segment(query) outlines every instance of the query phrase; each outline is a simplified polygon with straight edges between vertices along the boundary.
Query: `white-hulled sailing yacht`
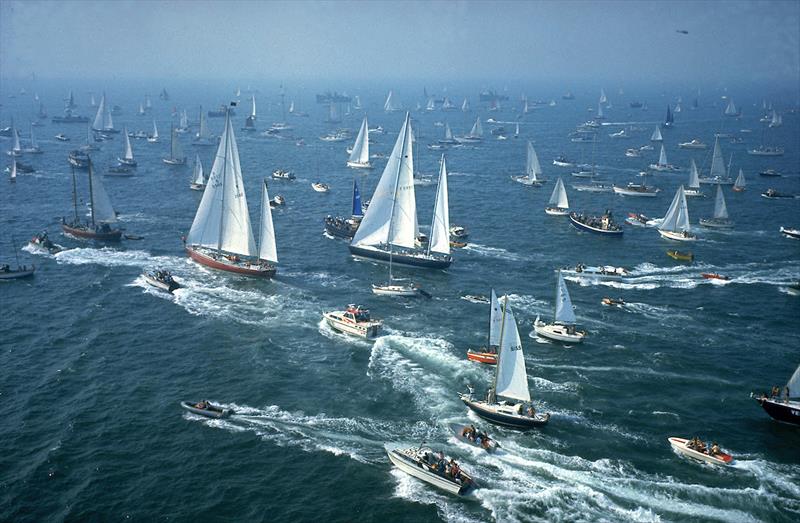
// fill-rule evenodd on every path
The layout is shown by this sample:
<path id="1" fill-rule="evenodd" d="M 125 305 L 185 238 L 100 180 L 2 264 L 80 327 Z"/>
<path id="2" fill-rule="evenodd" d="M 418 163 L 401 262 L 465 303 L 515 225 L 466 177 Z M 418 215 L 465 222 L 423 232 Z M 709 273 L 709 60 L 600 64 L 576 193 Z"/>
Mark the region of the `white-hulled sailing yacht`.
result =
<path id="1" fill-rule="evenodd" d="M 690 169 L 688 185 L 684 191 L 685 196 L 690 197 L 703 197 L 704 195 L 700 189 L 699 174 L 694 158 L 690 160 Z"/>
<path id="2" fill-rule="evenodd" d="M 674 198 L 664 218 L 658 226 L 658 231 L 661 236 L 668 239 L 680 241 L 693 241 L 698 238 L 691 232 L 691 226 L 689 220 L 688 208 L 682 184 L 678 189 Z"/>
<path id="3" fill-rule="evenodd" d="M 205 189 L 206 181 L 201 160 L 198 153 L 195 158 L 195 162 L 193 170 L 192 180 L 189 187 L 193 190 L 197 190 L 201 191 Z"/>
<path id="4" fill-rule="evenodd" d="M 722 189 L 721 184 L 717 184 L 714 213 L 712 218 L 701 218 L 699 221 L 700 225 L 709 228 L 716 228 L 729 229 L 733 228 L 734 224 L 729 218 L 726 203 Z"/>
<path id="5" fill-rule="evenodd" d="M 662 142 L 663 138 L 661 132 L 660 125 L 657 124 L 654 131 L 651 136 L 650 141 L 655 142 Z"/>
<path id="6" fill-rule="evenodd" d="M 198 263 L 212 268 L 244 275 L 271 278 L 276 272 L 277 256 L 274 231 L 266 182 L 263 182 L 260 227 L 260 242 L 258 247 L 254 239 L 244 187 L 238 149 L 231 122 L 230 114 L 226 112 L 225 127 L 204 193 L 185 243 L 187 254 Z"/>
<path id="7" fill-rule="evenodd" d="M 527 143 L 526 168 L 526 174 L 522 176 L 512 176 L 513 180 L 522 184 L 532 186 L 540 186 L 547 181 L 541 177 L 542 173 L 542 169 L 536 152 L 530 140 Z"/>
<path id="8" fill-rule="evenodd" d="M 539 336 L 553 340 L 566 343 L 581 343 L 587 335 L 587 333 L 576 328 L 577 321 L 566 284 L 560 270 L 557 273 L 554 313 L 554 319 L 552 323 L 547 323 L 541 320 L 538 315 L 534 323 L 534 331 Z"/>
<path id="9" fill-rule="evenodd" d="M 746 187 L 746 182 L 744 174 L 742 169 L 740 167 L 739 173 L 736 179 L 732 188 L 736 192 L 743 192 Z"/>
<path id="10" fill-rule="evenodd" d="M 212 146 L 215 142 L 212 137 L 207 122 L 207 117 L 201 105 L 200 107 L 200 120 L 199 129 L 192 143 L 193 145 L 204 146 Z"/>
<path id="11" fill-rule="evenodd" d="M 549 215 L 560 216 L 565 216 L 569 214 L 569 206 L 567 194 L 562 179 L 559 177 L 557 181 L 547 207 L 545 209 L 545 213 Z"/>
<path id="12" fill-rule="evenodd" d="M 124 147 L 123 152 L 123 156 L 118 157 L 118 162 L 122 165 L 130 167 L 136 167 L 137 163 L 133 155 L 132 147 L 128 133 L 127 127 L 123 127 L 123 141 Z"/>
<path id="13" fill-rule="evenodd" d="M 186 158 L 181 145 L 177 130 L 173 127 L 171 128 L 170 157 L 161 159 L 163 162 L 170 165 L 184 165 L 186 162 Z"/>
<path id="14" fill-rule="evenodd" d="M 157 121 L 153 120 L 153 133 L 149 136 L 147 137 L 147 141 L 151 143 L 153 143 L 158 142 L 159 138 L 159 136 L 156 122 Z"/>

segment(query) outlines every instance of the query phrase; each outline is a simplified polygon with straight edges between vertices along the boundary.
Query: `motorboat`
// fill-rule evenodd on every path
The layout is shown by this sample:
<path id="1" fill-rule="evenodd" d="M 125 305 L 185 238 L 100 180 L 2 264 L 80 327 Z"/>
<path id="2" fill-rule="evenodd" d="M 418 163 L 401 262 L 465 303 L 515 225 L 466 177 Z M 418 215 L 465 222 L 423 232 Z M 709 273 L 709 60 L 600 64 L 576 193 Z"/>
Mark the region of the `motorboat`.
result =
<path id="1" fill-rule="evenodd" d="M 625 155 L 626 157 L 637 158 L 641 156 L 641 155 L 638 149 L 630 148 L 628 150 L 627 148 Z"/>
<path id="2" fill-rule="evenodd" d="M 689 142 L 678 143 L 679 148 L 690 149 L 707 149 L 709 144 L 706 144 L 697 139 L 694 139 Z"/>
<path id="3" fill-rule="evenodd" d="M 235 410 L 215 405 L 207 401 L 204 400 L 199 402 L 182 401 L 181 406 L 186 410 L 195 414 L 215 419 L 225 418 L 235 414 Z"/>
<path id="4" fill-rule="evenodd" d="M 648 227 L 647 222 L 651 220 L 650 218 L 645 215 L 640 213 L 630 212 L 625 220 L 628 224 L 639 227 Z"/>
<path id="5" fill-rule="evenodd" d="M 616 186 L 612 186 L 615 193 L 622 196 L 635 197 L 656 197 L 660 191 L 660 189 L 654 187 L 648 186 L 643 183 L 639 184 L 631 182 L 624 187 Z"/>
<path id="6" fill-rule="evenodd" d="M 430 448 L 422 446 L 403 449 L 399 448 L 386 450 L 390 461 L 400 470 L 412 476 L 449 493 L 461 496 L 466 495 L 477 486 L 472 477 L 461 469 L 453 459 L 447 460 L 442 452 L 436 453 Z"/>
<path id="7" fill-rule="evenodd" d="M 295 180 L 295 175 L 291 171 L 287 171 L 282 169 L 277 169 L 272 172 L 272 178 L 276 179 Z"/>
<path id="8" fill-rule="evenodd" d="M 760 146 L 753 149 L 748 149 L 747 151 L 749 155 L 758 156 L 784 156 L 784 150 L 782 147 Z"/>
<path id="9" fill-rule="evenodd" d="M 548 323 L 540 319 L 538 315 L 534 321 L 534 332 L 541 337 L 560 342 L 570 344 L 582 342 L 587 335 L 586 331 L 580 330 L 576 327 L 577 321 L 566 284 L 560 269 L 557 273 L 555 302 L 553 322 Z"/>
<path id="10" fill-rule="evenodd" d="M 456 423 L 452 423 L 447 425 L 456 439 L 471 446 L 483 449 L 490 453 L 495 452 L 499 447 L 497 441 L 489 437 L 485 431 L 481 431 L 477 429 L 472 425 L 465 425 Z"/>
<path id="11" fill-rule="evenodd" d="M 70 138 L 64 134 L 62 133 L 60 133 L 54 136 L 55 139 L 63 142 L 70 141 Z"/>
<path id="12" fill-rule="evenodd" d="M 626 269 L 622 267 L 609 266 L 587 266 L 583 264 L 578 264 L 574 269 L 568 268 L 561 269 L 561 273 L 567 276 L 586 278 L 597 280 L 618 281 L 630 276 L 630 272 Z"/>
<path id="13" fill-rule="evenodd" d="M 329 192 L 330 189 L 328 185 L 320 182 L 315 182 L 311 184 L 314 191 L 318 192 L 325 193 Z"/>
<path id="14" fill-rule="evenodd" d="M 284 206 L 286 202 L 284 197 L 281 195 L 275 195 L 270 201 L 269 199 L 269 204 L 270 208 L 281 207 L 279 206 Z"/>
<path id="15" fill-rule="evenodd" d="M 377 295 L 389 296 L 412 297 L 422 295 L 426 295 L 430 298 L 430 295 L 422 289 L 418 284 L 413 283 L 403 284 L 393 279 L 388 282 L 383 284 L 371 284 L 372 292 Z"/>
<path id="16" fill-rule="evenodd" d="M 82 169 L 88 168 L 89 164 L 89 156 L 85 152 L 78 150 L 72 150 L 68 155 L 68 162 L 74 167 Z M 18 170 L 20 170 L 20 165 L 18 162 Z"/>
<path id="17" fill-rule="evenodd" d="M 6 280 L 27 278 L 33 276 L 35 272 L 35 265 L 28 266 L 24 265 L 18 266 L 15 270 L 8 264 L 2 264 L 0 267 L 0 280 Z"/>
<path id="18" fill-rule="evenodd" d="M 574 167 L 575 163 L 566 157 L 562 155 L 560 156 L 559 156 L 553 160 L 553 164 L 554 166 L 563 167 Z"/>
<path id="19" fill-rule="evenodd" d="M 369 310 L 350 303 L 344 311 L 332 311 L 323 313 L 323 317 L 331 328 L 339 332 L 368 339 L 377 337 L 383 324 L 382 320 L 372 319 Z"/>
<path id="20" fill-rule="evenodd" d="M 763 197 L 769 199 L 789 199 L 794 198 L 794 195 L 783 193 L 781 193 L 774 189 L 769 188 L 760 195 Z"/>
<path id="21" fill-rule="evenodd" d="M 783 175 L 782 174 L 773 169 L 767 169 L 762 171 L 761 172 L 760 170 L 759 175 L 765 177 L 780 177 Z"/>
<path id="22" fill-rule="evenodd" d="M 149 285 L 169 293 L 172 293 L 176 290 L 182 287 L 182 285 L 176 281 L 170 272 L 165 270 L 156 269 L 152 271 L 146 272 L 143 276 L 145 280 Z"/>
<path id="23" fill-rule="evenodd" d="M 491 347 L 487 348 L 486 347 L 479 349 L 467 349 L 467 358 L 469 361 L 473 361 L 490 365 L 496 365 L 497 363 L 498 355 L 496 351 L 492 351 Z"/>
<path id="24" fill-rule="evenodd" d="M 729 281 L 730 277 L 716 273 L 701 273 L 701 277 L 704 279 L 715 280 Z"/>
<path id="25" fill-rule="evenodd" d="M 614 223 L 612 213 L 608 210 L 600 216 L 586 215 L 582 213 L 573 212 L 569 214 L 571 224 L 578 230 L 609 236 L 622 236 L 623 230 L 620 225 Z"/>
<path id="26" fill-rule="evenodd" d="M 707 448 L 703 442 L 697 438 L 688 439 L 677 437 L 669 437 L 668 440 L 673 450 L 680 455 L 687 457 L 694 460 L 711 464 L 725 466 L 733 463 L 733 458 L 731 455 L 721 451 L 715 443 Z"/>
<path id="27" fill-rule="evenodd" d="M 722 176 L 716 175 L 714 176 L 708 176 L 699 178 L 698 180 L 700 184 L 709 185 L 734 185 L 734 180 L 728 176 Z"/>
<path id="28" fill-rule="evenodd" d="M 613 192 L 613 185 L 603 183 L 596 181 L 591 182 L 593 183 L 585 184 L 573 184 L 571 185 L 573 189 L 579 192 Z"/>
<path id="29" fill-rule="evenodd" d="M 626 304 L 623 299 L 619 298 L 603 297 L 601 301 L 602 306 L 603 305 L 617 307 L 622 307 Z"/>
<path id="30" fill-rule="evenodd" d="M 31 238 L 28 244 L 30 248 L 37 250 L 46 252 L 50 254 L 55 254 L 64 250 L 63 246 L 56 244 L 49 239 L 47 231 L 42 231 Z"/>
<path id="31" fill-rule="evenodd" d="M 108 168 L 104 174 L 104 176 L 127 177 L 134 176 L 134 170 L 130 167 L 123 165 L 111 166 L 113 167 Z"/>
<path id="32" fill-rule="evenodd" d="M 610 137 L 614 139 L 628 139 L 632 137 L 624 130 L 626 129 L 623 129 L 619 131 L 614 133 L 609 134 Z"/>
<path id="33" fill-rule="evenodd" d="M 756 398 L 751 392 L 751 397 L 755 397 L 757 401 L 768 414 L 774 419 L 778 421 L 794 425 L 800 425 L 800 364 L 790 378 L 784 388 L 774 386 L 769 394 L 764 393 Z"/>
<path id="34" fill-rule="evenodd" d="M 451 241 L 455 239 L 464 240 L 468 239 L 469 235 L 465 227 L 457 225 L 452 225 L 449 229 L 449 233 Z"/>
<path id="35" fill-rule="evenodd" d="M 780 233 L 787 237 L 796 239 L 800 239 L 800 229 L 795 228 L 791 228 L 780 226 Z"/>
<path id="36" fill-rule="evenodd" d="M 470 295 L 469 294 L 461 296 L 461 299 L 473 303 L 482 304 L 486 304 L 490 303 L 490 299 L 488 297 L 481 295 Z"/>
<path id="37" fill-rule="evenodd" d="M 687 251 L 669 250 L 665 253 L 671 258 L 678 261 L 690 262 L 694 261 L 694 253 Z"/>

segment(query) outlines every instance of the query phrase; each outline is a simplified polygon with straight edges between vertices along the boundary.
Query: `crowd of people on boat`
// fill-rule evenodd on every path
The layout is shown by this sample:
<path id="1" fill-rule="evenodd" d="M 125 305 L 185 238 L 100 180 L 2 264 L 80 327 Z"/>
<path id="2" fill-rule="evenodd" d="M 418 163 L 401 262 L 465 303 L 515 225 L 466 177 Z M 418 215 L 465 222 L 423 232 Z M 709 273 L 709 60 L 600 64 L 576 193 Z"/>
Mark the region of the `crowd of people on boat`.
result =
<path id="1" fill-rule="evenodd" d="M 713 442 L 710 447 L 707 448 L 706 444 L 702 440 L 696 436 L 695 436 L 686 442 L 687 448 L 706 454 L 713 457 L 714 456 L 721 454 L 721 450 L 717 442 Z"/>
<path id="2" fill-rule="evenodd" d="M 614 231 L 619 230 L 619 226 L 613 223 L 612 218 L 612 214 L 610 210 L 608 210 L 600 217 L 590 216 L 579 213 L 575 213 L 574 216 L 577 221 L 589 227 L 596 229 Z"/>
<path id="3" fill-rule="evenodd" d="M 463 437 L 487 450 L 491 445 L 491 440 L 485 431 L 479 431 L 472 425 L 463 428 L 461 433 L 462 437 Z"/>
<path id="4" fill-rule="evenodd" d="M 423 459 L 430 470 L 438 474 L 458 483 L 462 483 L 466 478 L 462 476 L 460 465 L 451 458 L 447 460 L 442 452 L 440 451 L 435 454 L 430 452 L 426 452 Z"/>
<path id="5" fill-rule="evenodd" d="M 169 271 L 163 270 L 156 270 L 152 273 L 156 280 L 169 284 L 175 283 L 173 277 Z"/>

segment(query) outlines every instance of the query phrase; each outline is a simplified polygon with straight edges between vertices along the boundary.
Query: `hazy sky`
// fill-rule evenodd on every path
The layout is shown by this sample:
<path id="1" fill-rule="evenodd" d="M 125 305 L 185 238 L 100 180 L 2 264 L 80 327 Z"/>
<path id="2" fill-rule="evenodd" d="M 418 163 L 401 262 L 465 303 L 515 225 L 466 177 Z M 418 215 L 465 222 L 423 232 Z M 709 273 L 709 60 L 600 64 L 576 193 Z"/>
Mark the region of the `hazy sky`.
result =
<path id="1" fill-rule="evenodd" d="M 328 80 L 333 88 L 337 81 L 374 81 L 382 83 L 398 79 L 483 82 L 584 80 L 612 85 L 642 81 L 708 84 L 774 83 L 789 87 L 800 83 L 800 1 L 642 1 L 481 2 L 475 1 L 430 2 L 206 1 L 69 1 L 45 2 L 0 0 L 0 79 L 27 76 L 94 79 L 161 78 Z M 689 30 L 689 35 L 677 33 L 677 29 Z"/>

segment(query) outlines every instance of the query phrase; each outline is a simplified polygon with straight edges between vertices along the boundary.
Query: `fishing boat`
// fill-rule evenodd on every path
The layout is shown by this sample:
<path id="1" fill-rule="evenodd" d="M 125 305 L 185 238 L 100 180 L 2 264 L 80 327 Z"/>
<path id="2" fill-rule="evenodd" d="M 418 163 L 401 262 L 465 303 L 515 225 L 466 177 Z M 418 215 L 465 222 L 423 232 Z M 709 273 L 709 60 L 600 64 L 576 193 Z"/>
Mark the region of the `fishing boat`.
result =
<path id="1" fill-rule="evenodd" d="M 616 307 L 624 307 L 625 303 L 623 299 L 619 298 L 603 297 L 601 301 L 601 305 Z"/>
<path id="2" fill-rule="evenodd" d="M 137 163 L 134 158 L 130 138 L 127 132 L 127 128 L 124 128 L 124 134 L 123 132 L 124 139 L 123 143 L 124 145 L 123 152 L 123 156 L 117 158 L 118 162 L 122 165 L 130 167 L 136 167 Z"/>
<path id="3" fill-rule="evenodd" d="M 566 192 L 562 179 L 559 177 L 556 183 L 545 211 L 546 214 L 556 216 L 565 216 L 569 214 L 569 204 Z"/>
<path id="4" fill-rule="evenodd" d="M 162 160 L 165 164 L 172 165 L 185 165 L 186 161 L 186 157 L 183 151 L 178 134 L 177 129 L 172 126 L 170 136 L 171 136 L 170 145 L 170 154 L 168 158 L 162 158 Z"/>
<path id="5" fill-rule="evenodd" d="M 688 251 L 669 250 L 665 253 L 674 260 L 681 261 L 690 262 L 694 261 L 694 254 Z"/>
<path id="6" fill-rule="evenodd" d="M 682 170 L 680 168 L 668 163 L 667 157 L 664 145 L 662 144 L 661 146 L 659 158 L 658 162 L 654 164 L 650 164 L 649 167 L 652 170 L 660 172 L 675 172 Z"/>
<path id="7" fill-rule="evenodd" d="M 621 237 L 624 232 L 620 225 L 616 224 L 613 220 L 612 212 L 606 209 L 606 212 L 599 217 L 575 212 L 570 213 L 570 222 L 577 230 L 609 236 L 616 236 Z"/>
<path id="8" fill-rule="evenodd" d="M 363 120 L 349 158 L 347 162 L 347 166 L 353 168 L 363 168 L 368 169 L 373 167 L 370 162 L 369 145 L 369 140 L 368 121 L 366 115 Z"/>
<path id="9" fill-rule="evenodd" d="M 796 239 L 800 239 L 800 229 L 795 228 L 791 228 L 780 226 L 780 233 L 787 237 Z"/>
<path id="10" fill-rule="evenodd" d="M 172 293 L 176 290 L 182 287 L 173 277 L 169 271 L 158 269 L 146 272 L 143 275 L 144 280 L 151 286 L 169 293 Z"/>
<path id="11" fill-rule="evenodd" d="M 713 280 L 730 281 L 730 277 L 717 273 L 701 273 L 701 277 L 704 279 Z"/>
<path id="12" fill-rule="evenodd" d="M 51 241 L 49 238 L 47 231 L 42 231 L 31 238 L 28 244 L 28 247 L 35 250 L 51 254 L 55 254 L 64 250 L 64 247 Z"/>
<path id="13" fill-rule="evenodd" d="M 417 241 L 418 227 L 413 175 L 414 167 L 412 147 L 410 116 L 408 112 L 394 147 L 362 221 L 349 247 L 351 254 L 356 257 L 388 262 L 391 254 L 394 263 L 412 267 L 444 269 L 452 264 L 448 235 L 446 177 L 441 179 L 434 208 L 433 224 L 437 227 L 443 227 L 443 235 L 431 241 L 427 249 L 420 248 Z"/>
<path id="14" fill-rule="evenodd" d="M 324 219 L 325 229 L 326 233 L 333 237 L 351 240 L 359 226 L 363 216 L 363 209 L 357 181 L 354 177 L 353 183 L 352 206 L 352 213 L 350 218 L 346 218 L 339 216 L 336 217 L 329 215 Z"/>
<path id="15" fill-rule="evenodd" d="M 93 131 L 109 134 L 113 134 L 121 132 L 114 128 L 113 119 L 107 103 L 105 93 L 103 93 L 95 118 L 92 125 Z"/>
<path id="16" fill-rule="evenodd" d="M 462 470 L 451 458 L 449 462 L 442 452 L 436 453 L 430 448 L 422 446 L 403 449 L 398 448 L 386 451 L 390 460 L 399 470 L 451 494 L 462 496 L 469 494 L 477 485 L 471 476 Z"/>
<path id="17" fill-rule="evenodd" d="M 708 145 L 704 143 L 697 139 L 694 139 L 689 142 L 678 143 L 679 148 L 692 149 L 707 149 Z"/>
<path id="18" fill-rule="evenodd" d="M 498 365 L 496 365 L 492 383 L 485 400 L 475 399 L 471 387 L 468 393 L 460 393 L 459 397 L 465 405 L 479 416 L 492 423 L 523 430 L 545 425 L 550 419 L 550 413 L 537 413 L 531 403 L 524 353 L 513 313 L 506 297 L 503 304 L 500 325 Z"/>
<path id="19" fill-rule="evenodd" d="M 368 339 L 376 338 L 383 324 L 381 320 L 371 318 L 370 311 L 354 304 L 350 304 L 344 311 L 332 311 L 323 313 L 323 317 L 331 328 L 339 332 Z"/>
<path id="20" fill-rule="evenodd" d="M 467 358 L 468 360 L 491 365 L 496 365 L 498 357 L 498 350 L 500 343 L 500 337 L 502 325 L 502 312 L 501 307 L 493 288 L 491 292 L 490 310 L 488 336 L 487 345 L 476 349 L 471 348 L 467 350 Z"/>
<path id="21" fill-rule="evenodd" d="M 481 431 L 477 429 L 472 425 L 465 425 L 456 423 L 448 424 L 449 428 L 457 440 L 474 447 L 480 448 L 490 453 L 495 452 L 499 447 L 498 442 L 487 435 L 485 431 Z"/>
<path id="22" fill-rule="evenodd" d="M 239 157 L 238 149 L 229 114 L 225 120 L 225 129 L 202 198 L 185 242 L 186 253 L 196 262 L 211 268 L 248 276 L 270 278 L 275 275 L 278 259 L 266 180 L 262 181 L 262 191 L 260 225 L 260 243 L 256 245 L 251 225 Z"/>
<path id="23" fill-rule="evenodd" d="M 330 188 L 327 184 L 319 182 L 314 182 L 311 184 L 314 191 L 317 192 L 325 193 L 329 192 Z"/>
<path id="24" fill-rule="evenodd" d="M 692 233 L 689 219 L 688 208 L 682 184 L 676 192 L 676 194 L 665 216 L 658 226 L 658 232 L 663 238 L 679 241 L 693 241 L 698 238 Z"/>
<path id="25" fill-rule="evenodd" d="M 800 425 L 800 365 L 799 365 L 783 389 L 774 386 L 770 394 L 762 394 L 756 398 L 758 402 L 767 413 L 774 419 L 778 421 L 795 425 Z"/>
<path id="26" fill-rule="evenodd" d="M 721 187 L 718 183 L 716 191 L 714 213 L 712 218 L 701 218 L 699 221 L 700 225 L 708 228 L 727 229 L 733 228 L 734 224 L 729 218 L 725 198 Z"/>
<path id="27" fill-rule="evenodd" d="M 575 327 L 577 322 L 568 290 L 562 274 L 562 270 L 557 270 L 556 292 L 554 314 L 554 318 L 552 323 L 547 323 L 537 316 L 534 322 L 534 330 L 537 335 L 548 339 L 569 344 L 582 342 L 587 335 L 585 331 L 580 330 Z"/>
<path id="28" fill-rule="evenodd" d="M 651 136 L 650 141 L 655 142 L 661 142 L 663 141 L 663 137 L 661 132 L 660 125 L 657 124 L 654 131 Z"/>
<path id="29" fill-rule="evenodd" d="M 192 142 L 192 145 L 201 146 L 211 146 L 216 144 L 210 132 L 205 114 L 202 106 L 200 106 L 199 129 Z"/>
<path id="30" fill-rule="evenodd" d="M 207 401 L 196 402 L 182 401 L 181 404 L 182 408 L 196 414 L 215 419 L 225 418 L 235 414 L 234 410 L 215 405 Z"/>
<path id="31" fill-rule="evenodd" d="M 539 160 L 532 143 L 529 140 L 527 143 L 526 174 L 522 176 L 512 176 L 512 179 L 517 182 L 530 186 L 541 186 L 546 180 L 541 177 L 542 173 L 542 169 Z"/>
<path id="32" fill-rule="evenodd" d="M 62 216 L 62 230 L 66 233 L 78 238 L 102 241 L 120 241 L 122 236 L 122 230 L 113 228 L 113 225 L 116 221 L 116 213 L 102 183 L 101 178 L 94 174 L 93 163 L 89 159 L 88 164 L 89 192 L 91 208 L 90 223 L 84 223 L 80 221 L 78 210 L 77 185 L 74 168 L 72 172 L 74 218 L 70 223 Z"/>
<path id="33" fill-rule="evenodd" d="M 769 199 L 791 199 L 795 197 L 794 195 L 780 192 L 771 188 L 769 188 L 760 195 L 763 197 Z"/>
<path id="34" fill-rule="evenodd" d="M 561 274 L 574 277 L 586 278 L 594 280 L 621 281 L 622 279 L 630 276 L 630 272 L 623 267 L 609 266 L 611 265 L 601 266 L 588 266 L 584 264 L 577 264 L 574 269 L 570 268 L 564 268 L 560 270 Z"/>
<path id="35" fill-rule="evenodd" d="M 714 443 L 708 450 L 703 442 L 695 438 L 688 439 L 677 437 L 669 437 L 668 440 L 673 450 L 680 455 L 687 457 L 694 460 L 715 465 L 730 465 L 733 461 L 733 457 L 730 455 L 721 451 Z"/>
<path id="36" fill-rule="evenodd" d="M 244 127 L 240 129 L 247 132 L 254 132 L 257 130 L 255 126 L 256 118 L 256 107 L 255 96 L 251 94 L 251 110 L 250 115 L 246 118 Z"/>
<path id="37" fill-rule="evenodd" d="M 704 193 L 700 189 L 700 184 L 699 173 L 694 159 L 690 159 L 690 165 L 689 180 L 686 188 L 684 191 L 685 197 L 705 197 Z"/>

